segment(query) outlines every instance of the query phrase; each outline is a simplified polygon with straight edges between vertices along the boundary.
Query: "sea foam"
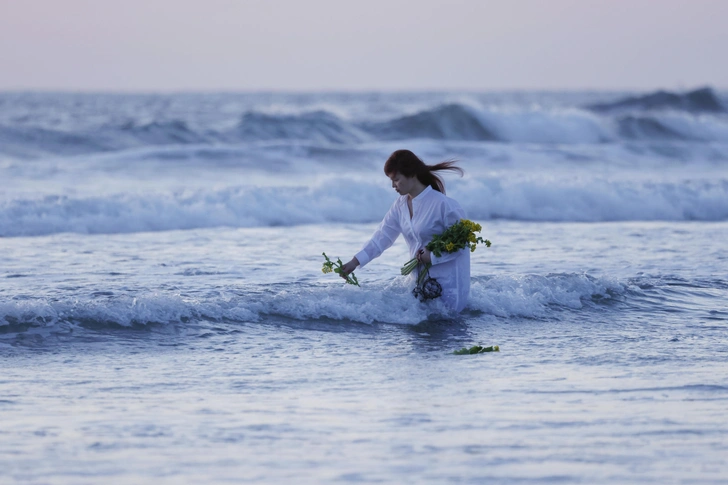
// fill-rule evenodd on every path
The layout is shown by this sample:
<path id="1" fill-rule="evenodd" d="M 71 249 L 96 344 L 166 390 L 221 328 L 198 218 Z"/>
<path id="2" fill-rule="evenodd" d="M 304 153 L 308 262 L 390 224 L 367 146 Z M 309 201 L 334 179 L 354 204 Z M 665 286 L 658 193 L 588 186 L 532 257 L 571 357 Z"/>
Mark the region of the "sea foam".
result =
<path id="1" fill-rule="evenodd" d="M 233 287 L 205 296 L 192 297 L 155 291 L 87 297 L 57 295 L 52 298 L 28 298 L 0 301 L 0 332 L 5 333 L 38 329 L 61 330 L 77 326 L 92 328 L 106 326 L 131 327 L 152 324 L 177 324 L 195 320 L 239 322 L 259 322 L 272 316 L 292 320 L 326 320 L 370 324 L 374 323 L 415 324 L 431 319 L 457 318 L 437 300 L 421 304 L 413 298 L 407 278 L 400 277 L 388 282 L 373 282 L 361 288 L 335 283 L 321 286 L 295 283 L 268 288 Z M 609 279 L 592 277 L 585 274 L 559 274 L 555 275 L 518 275 L 474 278 L 467 310 L 503 317 L 515 316 L 537 318 L 548 316 L 553 311 L 576 310 L 623 298 L 627 290 L 626 284 Z"/>
<path id="2" fill-rule="evenodd" d="M 394 199 L 394 194 L 380 184 L 364 183 L 355 184 L 342 179 L 315 186 L 297 187 L 234 187 L 173 192 L 146 192 L 88 196 L 60 195 L 34 198 L 18 197 L 0 202 L 0 236 L 39 236 L 65 232 L 105 234 L 194 229 L 199 228 L 289 226 L 318 223 L 370 223 L 380 221 Z M 452 181 L 449 194 L 458 200 L 470 218 L 481 220 L 501 219 L 535 221 L 567 221 L 590 222 L 648 220 L 683 220 L 720 221 L 728 219 L 728 180 L 663 182 L 573 178 L 510 178 L 486 177 Z"/>

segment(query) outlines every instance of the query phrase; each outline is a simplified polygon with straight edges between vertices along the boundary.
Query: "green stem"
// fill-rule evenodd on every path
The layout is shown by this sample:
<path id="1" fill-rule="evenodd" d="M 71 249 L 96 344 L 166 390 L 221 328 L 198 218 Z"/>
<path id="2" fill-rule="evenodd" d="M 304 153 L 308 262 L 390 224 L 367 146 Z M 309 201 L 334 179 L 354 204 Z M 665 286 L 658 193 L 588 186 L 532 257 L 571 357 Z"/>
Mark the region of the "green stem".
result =
<path id="1" fill-rule="evenodd" d="M 424 266 L 423 270 L 420 272 L 417 283 L 418 286 L 421 286 L 425 278 L 428 273 L 428 270 L 432 267 L 431 263 L 425 263 Z"/>
<path id="2" fill-rule="evenodd" d="M 408 275 L 417 267 L 418 263 L 418 262 L 417 258 L 412 259 L 406 263 L 404 265 L 401 269 L 401 274 L 404 275 Z"/>

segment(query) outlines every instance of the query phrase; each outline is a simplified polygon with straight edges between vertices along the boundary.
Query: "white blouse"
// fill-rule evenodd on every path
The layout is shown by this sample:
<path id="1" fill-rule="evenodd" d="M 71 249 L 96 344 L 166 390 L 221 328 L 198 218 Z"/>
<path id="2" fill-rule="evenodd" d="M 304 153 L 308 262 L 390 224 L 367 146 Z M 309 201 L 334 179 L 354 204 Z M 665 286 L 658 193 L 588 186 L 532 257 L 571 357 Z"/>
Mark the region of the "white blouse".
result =
<path id="1" fill-rule="evenodd" d="M 407 202 L 408 195 L 401 196 L 395 201 L 372 237 L 355 256 L 361 267 L 380 255 L 393 244 L 402 233 L 409 247 L 411 259 L 415 257 L 419 249 L 425 248 L 434 235 L 440 234 L 453 224 L 465 217 L 464 211 L 456 201 L 427 186 L 418 196 L 412 199 L 412 217 L 410 218 Z M 470 286 L 470 250 L 466 248 L 454 253 L 443 253 L 441 257 L 431 256 L 430 276 L 441 284 L 443 291 L 441 299 L 451 309 L 460 312 L 467 304 Z M 409 275 L 414 283 L 417 270 Z"/>

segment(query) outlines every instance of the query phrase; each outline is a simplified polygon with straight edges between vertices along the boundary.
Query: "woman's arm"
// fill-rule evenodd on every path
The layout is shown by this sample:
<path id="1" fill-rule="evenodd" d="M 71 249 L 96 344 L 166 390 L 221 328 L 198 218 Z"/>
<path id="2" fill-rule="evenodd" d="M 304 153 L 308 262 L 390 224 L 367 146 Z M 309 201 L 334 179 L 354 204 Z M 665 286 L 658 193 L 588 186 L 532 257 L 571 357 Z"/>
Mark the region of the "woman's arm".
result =
<path id="1" fill-rule="evenodd" d="M 342 267 L 342 277 L 355 270 L 357 266 L 364 266 L 369 262 L 379 256 L 394 243 L 401 232 L 399 221 L 399 209 L 398 205 L 401 199 L 397 199 L 392 205 L 377 229 L 370 239 L 354 257 Z"/>

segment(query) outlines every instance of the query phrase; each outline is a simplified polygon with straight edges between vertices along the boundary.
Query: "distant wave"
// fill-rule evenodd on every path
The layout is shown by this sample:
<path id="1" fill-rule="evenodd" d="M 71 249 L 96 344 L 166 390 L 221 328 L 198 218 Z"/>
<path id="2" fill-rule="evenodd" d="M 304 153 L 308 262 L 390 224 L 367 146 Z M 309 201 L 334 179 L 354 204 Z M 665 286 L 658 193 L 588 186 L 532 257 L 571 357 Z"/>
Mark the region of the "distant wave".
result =
<path id="1" fill-rule="evenodd" d="M 41 156 L 46 154 L 65 155 L 73 155 L 107 151 L 114 148 L 101 137 L 91 135 L 39 127 L 16 127 L 0 126 L 0 154 L 15 156 Z"/>
<path id="2" fill-rule="evenodd" d="M 602 109 L 522 107 L 518 108 L 486 107 L 454 103 L 449 103 L 382 120 L 347 120 L 329 111 L 319 110 L 294 114 L 274 114 L 252 111 L 244 112 L 235 126 L 223 129 L 194 127 L 182 120 L 130 121 L 77 130 L 21 125 L 0 125 L 0 154 L 25 157 L 84 154 L 159 146 L 181 146 L 190 145 L 211 146 L 277 142 L 290 143 L 303 142 L 329 146 L 353 146 L 364 143 L 404 140 L 462 141 L 549 144 L 591 144 L 662 140 L 692 142 L 709 141 L 728 142 L 728 116 L 716 110 L 706 110 L 696 113 L 689 110 L 657 111 L 650 109 Z"/>
<path id="3" fill-rule="evenodd" d="M 244 114 L 236 130 L 222 136 L 228 138 L 233 138 L 237 137 L 241 140 L 250 141 L 284 140 L 303 140 L 315 142 L 344 143 L 357 143 L 366 139 L 366 135 L 351 124 L 345 122 L 333 114 L 321 110 L 297 115 L 273 115 L 255 112 L 249 112 Z"/>
<path id="4" fill-rule="evenodd" d="M 587 106 L 588 109 L 600 112 L 607 112 L 625 110 L 663 110 L 667 109 L 700 113 L 724 113 L 728 110 L 722 104 L 711 88 L 706 87 L 683 93 L 676 93 L 664 91 L 659 91 L 640 96 L 627 97 L 613 102 L 593 104 Z"/>
<path id="5" fill-rule="evenodd" d="M 620 115 L 615 118 L 620 139 L 637 140 L 671 140 L 704 142 L 719 141 L 728 142 L 728 120 L 706 117 L 696 117 L 691 115 L 679 113 L 668 113 L 664 114 L 640 114 Z"/>
<path id="6" fill-rule="evenodd" d="M 111 326 L 128 327 L 156 324 L 174 324 L 197 320 L 236 322 L 258 322 L 269 316 L 306 321 L 323 319 L 348 322 L 371 323 L 417 324 L 431 317 L 452 316 L 440 302 L 436 301 L 423 305 L 414 305 L 409 282 L 400 277 L 388 282 L 371 282 L 360 289 L 338 284 L 320 286 L 291 282 L 275 290 L 268 288 L 264 292 L 259 288 L 231 288 L 225 292 L 191 298 L 175 294 L 136 290 L 131 294 L 100 291 L 93 297 L 64 297 L 24 299 L 0 301 L 0 333 L 23 332 L 35 327 L 59 331 L 77 326 L 94 329 Z M 628 285 L 605 278 L 595 278 L 588 275 L 571 273 L 552 275 L 515 275 L 492 278 L 481 277 L 474 280 L 468 310 L 503 316 L 543 317 L 555 311 L 572 311 L 624 298 Z"/>
<path id="7" fill-rule="evenodd" d="M 361 123 L 361 128 L 380 139 L 387 140 L 414 138 L 425 138 L 439 140 L 459 140 L 492 141 L 498 140 L 498 137 L 485 126 L 481 122 L 476 114 L 466 107 L 458 104 L 449 104 L 428 110 L 382 122 L 372 123 Z"/>
<path id="8" fill-rule="evenodd" d="M 292 226 L 302 224 L 338 222 L 364 223 L 380 221 L 389 207 L 394 195 L 381 186 L 362 183 L 354 185 L 341 181 L 317 187 L 280 188 L 274 187 L 240 187 L 169 193 L 127 193 L 92 197 L 58 196 L 12 199 L 0 203 L 0 236 L 8 237 L 45 235 L 66 232 L 105 234 L 221 227 Z M 691 220 L 714 221 L 728 220 L 728 180 L 669 182 L 646 182 L 568 179 L 562 180 L 517 180 L 486 178 L 452 182 L 450 192 L 461 204 L 470 217 L 481 220 L 502 219 L 537 221 L 568 221 Z"/>
<path id="9" fill-rule="evenodd" d="M 107 135 L 113 135 L 117 129 L 123 133 L 131 136 L 135 142 L 147 145 L 190 144 L 198 144 L 210 141 L 210 137 L 205 136 L 190 129 L 185 121 L 178 120 L 173 120 L 169 121 L 155 121 L 142 124 L 138 124 L 132 121 L 126 122 L 117 128 L 113 127 L 106 128 Z"/>
<path id="10" fill-rule="evenodd" d="M 464 190 L 459 188 L 457 197 L 469 216 L 483 220 L 500 219 L 535 221 L 561 221 L 594 222 L 642 220 L 667 220 L 682 221 L 689 220 L 712 221 L 728 220 L 728 179 L 709 181 L 660 182 L 614 181 L 601 179 L 545 180 L 509 180 L 491 179 L 472 181 Z"/>
<path id="11" fill-rule="evenodd" d="M 391 195 L 380 187 L 340 185 L 332 187 L 316 188 L 233 188 L 218 190 L 165 193 L 122 194 L 88 197 L 48 196 L 33 200 L 23 199 L 0 202 L 0 236 L 32 236 L 68 232 L 95 234 L 104 234 L 193 229 L 213 227 L 250 227 L 291 225 L 326 222 L 369 222 L 383 214 L 388 208 Z"/>
<path id="12" fill-rule="evenodd" d="M 666 126 L 656 119 L 647 117 L 638 117 L 629 115 L 619 119 L 618 125 L 620 134 L 623 138 L 636 140 L 647 139 L 685 140 L 690 139 L 678 131 Z"/>

